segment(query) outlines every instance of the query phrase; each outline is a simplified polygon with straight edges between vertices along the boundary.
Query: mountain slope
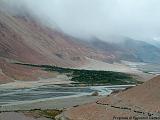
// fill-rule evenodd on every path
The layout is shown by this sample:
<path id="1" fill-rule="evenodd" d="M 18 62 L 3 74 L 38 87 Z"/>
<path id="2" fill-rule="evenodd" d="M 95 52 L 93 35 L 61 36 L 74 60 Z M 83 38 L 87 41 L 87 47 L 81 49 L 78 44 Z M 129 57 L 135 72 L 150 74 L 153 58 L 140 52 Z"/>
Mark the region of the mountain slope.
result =
<path id="1" fill-rule="evenodd" d="M 120 37 L 112 38 L 108 38 L 108 41 L 115 41 L 113 42 L 106 42 L 102 41 L 97 38 L 93 38 L 93 42 L 92 40 L 89 44 L 93 47 L 104 52 L 104 53 L 108 53 L 113 54 L 116 58 L 114 59 L 118 61 L 120 60 L 124 60 L 137 62 L 154 63 L 159 63 L 160 55 L 160 48 L 157 47 L 151 44 L 141 41 L 134 40 L 127 37 L 123 37 L 119 36 Z M 115 42 L 116 41 L 118 42 Z"/>
<path id="2" fill-rule="evenodd" d="M 79 66 L 89 63 L 88 58 L 97 60 L 105 62 L 120 62 L 120 60 L 136 61 L 147 62 L 155 62 L 155 63 L 159 62 L 160 56 L 160 52 L 159 48 L 157 48 L 146 43 L 132 40 L 126 40 L 122 43 L 110 43 L 101 41 L 97 39 L 94 39 L 90 42 L 83 41 L 73 37 L 67 35 L 58 29 L 50 28 L 45 25 L 36 18 L 32 13 L 28 12 L 27 8 L 24 8 L 21 12 L 20 10 L 21 6 L 15 13 L 13 8 L 11 9 L 0 3 L 0 61 L 7 63 L 5 64 L 10 64 L 14 62 L 21 62 L 35 64 L 48 64 L 65 67 L 81 67 Z M 9 76 L 4 73 L 4 68 L 0 68 L 2 76 L 1 79 L 9 79 L 7 78 L 13 79 L 13 77 L 9 75 Z M 18 70 L 22 68 L 16 67 Z M 119 39 L 125 39 L 123 38 L 116 38 Z M 153 54 L 147 54 L 151 52 Z M 12 69 L 12 70 L 14 74 L 14 69 Z M 13 65 L 9 67 L 13 67 Z M 7 71 L 10 72 L 12 71 Z"/>
<path id="3" fill-rule="evenodd" d="M 108 97 L 101 99 L 95 102 L 70 109 L 67 111 L 63 113 L 64 117 L 68 119 L 75 120 L 81 119 L 86 120 L 110 120 L 114 118 L 115 117 L 122 117 L 127 119 L 127 117 L 145 117 L 145 119 L 147 119 L 155 117 L 160 117 L 160 112 L 159 114 L 160 108 L 160 76 L 157 77 L 152 79 L 141 85 L 127 90 L 123 92 L 113 94 Z"/>
<path id="4" fill-rule="evenodd" d="M 125 47 L 122 47 L 128 49 L 128 51 L 131 55 L 135 56 L 136 59 L 143 62 L 150 63 L 159 63 L 160 55 L 160 49 L 152 45 L 142 41 L 138 41 L 130 39 L 127 39 L 124 44 L 123 46 Z"/>
<path id="5" fill-rule="evenodd" d="M 2 71 L 0 74 L 3 74 L 1 78 L 0 79 L 5 79 L 5 80 L 9 78 L 10 80 L 15 79 L 10 73 L 14 73 L 18 75 L 16 76 L 22 76 L 15 72 L 15 68 L 17 69 L 21 69 L 20 66 L 16 66 L 14 69 L 14 64 L 10 65 L 11 69 L 13 66 L 13 68 L 10 72 L 8 69 L 8 73 L 3 70 L 7 68 L 1 67 L 4 63 L 8 65 L 14 62 L 21 62 L 35 64 L 50 64 L 58 66 L 69 67 L 76 67 L 88 62 L 86 58 L 87 57 L 93 58 L 101 60 L 105 59 L 106 61 L 110 59 L 111 59 L 111 57 L 106 55 L 103 55 L 103 53 L 92 48 L 86 45 L 85 42 L 81 42 L 72 37 L 65 34 L 56 30 L 57 29 L 51 29 L 47 27 L 40 22 L 39 22 L 33 17 L 29 14 L 24 12 L 23 15 L 15 15 L 3 10 L 4 11 L 0 11 L 0 61 L 4 61 L 0 63 L 0 70 Z M 20 72 L 27 71 L 29 70 L 24 68 L 22 71 L 18 71 Z M 23 80 L 22 77 L 17 77 L 15 77 L 20 79 L 18 80 Z M 30 76 L 26 74 L 25 74 L 23 76 Z"/>

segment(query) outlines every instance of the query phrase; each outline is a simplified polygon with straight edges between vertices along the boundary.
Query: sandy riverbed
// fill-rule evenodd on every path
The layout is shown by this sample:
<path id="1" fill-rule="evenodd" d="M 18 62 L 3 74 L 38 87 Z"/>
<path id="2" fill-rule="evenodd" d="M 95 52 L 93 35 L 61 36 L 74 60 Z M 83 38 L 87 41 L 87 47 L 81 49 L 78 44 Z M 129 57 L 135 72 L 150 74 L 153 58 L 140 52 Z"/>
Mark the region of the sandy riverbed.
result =
<path id="1" fill-rule="evenodd" d="M 57 99 L 48 99 L 35 101 L 22 103 L 15 104 L 5 105 L 0 107 L 0 111 L 8 111 L 23 110 L 40 109 L 60 109 L 69 108 L 73 106 L 80 105 L 87 103 L 93 102 L 94 101 L 100 98 L 102 98 L 105 96 L 82 96 L 80 97 L 69 97 Z"/>
<path id="2" fill-rule="evenodd" d="M 59 109 L 70 108 L 74 106 L 81 105 L 88 103 L 91 103 L 101 98 L 106 97 L 104 96 L 89 96 L 85 95 L 85 96 L 76 97 L 78 96 L 72 97 L 68 97 L 53 99 L 47 99 L 37 100 L 29 102 L 20 102 L 16 104 L 5 105 L 0 107 L 0 111 L 9 111 L 22 110 L 41 109 Z M 120 64 L 118 63 L 110 64 L 94 60 L 90 60 L 90 63 L 79 68 L 79 69 L 98 70 L 102 70 L 113 71 L 129 73 L 141 76 L 142 81 L 143 80 L 146 80 L 152 78 L 153 76 L 149 74 L 144 73 L 136 69 L 130 68 L 129 66 Z M 71 82 L 67 77 L 62 75 L 55 78 L 47 79 L 42 79 L 38 81 L 30 81 L 26 82 L 22 81 L 16 81 L 11 83 L 0 85 L 0 87 L 8 88 L 6 87 L 15 88 L 22 88 L 39 86 L 49 84 L 70 84 Z M 7 113 L 4 112 L 0 114 L 0 120 L 10 120 L 10 118 L 14 118 L 13 120 L 21 119 L 22 120 L 36 120 L 32 117 L 33 118 L 29 118 L 25 116 L 21 113 L 17 113 L 13 112 Z M 37 120 L 48 120 L 50 119 L 40 118 Z"/>
<path id="3" fill-rule="evenodd" d="M 23 113 L 25 112 L 12 112 L 16 110 L 22 111 L 20 110 L 42 109 L 44 110 L 47 109 L 62 109 L 60 110 L 67 108 L 67 109 L 72 107 L 81 105 L 93 102 L 99 99 L 105 97 L 103 96 L 82 96 L 80 97 L 74 97 L 59 99 L 51 99 L 39 101 L 35 101 L 17 104 L 0 107 L 0 111 L 13 111 L 11 112 L 1 112 L 0 115 L 0 120 L 50 120 L 52 119 L 42 117 L 36 118 L 33 116 L 27 116 Z"/>

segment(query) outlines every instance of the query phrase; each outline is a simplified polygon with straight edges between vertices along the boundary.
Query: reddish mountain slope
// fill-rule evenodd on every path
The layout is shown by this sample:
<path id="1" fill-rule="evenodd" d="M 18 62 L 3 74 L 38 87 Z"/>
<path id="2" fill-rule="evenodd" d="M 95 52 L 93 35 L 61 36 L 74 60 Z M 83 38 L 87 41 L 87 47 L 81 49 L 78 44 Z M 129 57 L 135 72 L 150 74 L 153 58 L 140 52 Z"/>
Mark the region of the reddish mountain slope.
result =
<path id="1" fill-rule="evenodd" d="M 33 21 L 31 17 L 25 16 L 10 16 L 9 14 L 5 14 L 1 12 L 0 13 L 0 25 L 1 29 L 0 34 L 0 42 L 1 40 L 0 49 L 0 56 L 6 57 L 10 59 L 14 59 L 20 61 L 33 63 L 46 64 L 54 64 L 60 66 L 76 66 L 81 64 L 85 61 L 85 57 L 93 57 L 111 59 L 107 56 L 105 57 L 101 54 L 100 54 L 95 50 L 86 46 L 80 42 L 76 41 L 71 37 L 59 32 L 55 30 L 50 29 L 37 22 Z"/>
<path id="2" fill-rule="evenodd" d="M 28 81 L 33 80 L 38 80 L 40 78 L 45 78 L 54 77 L 54 73 L 51 73 L 43 71 L 38 68 L 35 68 L 24 66 L 8 63 L 5 59 L 1 58 L 0 61 L 0 84 L 9 82 L 13 82 L 15 80 L 21 80 L 25 81 L 24 80 Z"/>
<path id="3" fill-rule="evenodd" d="M 8 12 L 0 11 L 0 60 L 4 62 L 0 64 L 0 68 L 3 72 L 3 74 L 0 79 L 7 79 L 11 77 L 11 78 L 16 79 L 11 75 L 5 75 L 8 74 L 12 74 L 12 72 L 16 74 L 18 74 L 18 72 L 14 71 L 15 69 L 19 70 L 19 74 L 24 71 L 29 71 L 25 69 L 22 69 L 21 71 L 21 67 L 13 65 L 13 64 L 8 68 L 13 70 L 8 70 L 4 73 L 4 67 L 2 67 L 4 63 L 8 65 L 12 62 L 16 61 L 28 63 L 39 64 L 49 64 L 66 67 L 74 67 L 79 66 L 87 62 L 86 56 L 87 57 L 108 61 L 106 60 L 112 59 L 111 55 L 107 55 L 100 52 L 86 45 L 85 42 L 80 42 L 79 40 L 75 40 L 75 38 L 68 36 L 61 32 L 56 31 L 58 30 L 51 29 L 43 25 L 39 22 L 38 22 L 32 17 L 26 13 L 27 14 L 21 15 L 12 15 Z M 30 76 L 26 74 L 22 76 Z M 24 77 L 20 77 L 18 78 L 22 78 Z"/>
<path id="4" fill-rule="evenodd" d="M 157 77 L 152 79 L 143 84 L 144 85 L 138 86 L 136 87 L 127 91 L 122 93 L 122 94 L 119 95 L 121 99 L 126 101 L 130 104 L 134 104 L 139 106 L 143 106 L 144 109 L 147 109 L 153 111 L 160 111 L 160 76 Z"/>
<path id="5" fill-rule="evenodd" d="M 160 76 L 157 77 L 152 79 L 141 85 L 119 93 L 110 95 L 110 96 L 103 99 L 101 99 L 96 102 L 90 104 L 84 105 L 74 108 L 71 109 L 65 112 L 63 117 L 73 120 L 112 120 L 114 116 L 117 117 L 131 117 L 129 116 L 136 117 L 146 117 L 146 119 L 149 119 L 149 116 L 154 117 L 160 116 Z"/>

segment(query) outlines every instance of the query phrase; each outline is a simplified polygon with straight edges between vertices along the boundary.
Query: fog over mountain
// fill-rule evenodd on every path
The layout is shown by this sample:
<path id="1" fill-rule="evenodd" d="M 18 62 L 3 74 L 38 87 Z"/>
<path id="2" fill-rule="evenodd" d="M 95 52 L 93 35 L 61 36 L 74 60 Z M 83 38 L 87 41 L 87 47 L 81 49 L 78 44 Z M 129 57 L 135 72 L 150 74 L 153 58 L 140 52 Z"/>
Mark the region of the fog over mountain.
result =
<path id="1" fill-rule="evenodd" d="M 23 7 L 29 8 L 34 14 L 38 15 L 39 19 L 43 20 L 45 22 L 58 25 L 63 31 L 77 37 L 97 36 L 106 40 L 106 36 L 111 35 L 118 35 L 130 37 L 134 39 L 147 41 L 148 40 L 154 40 L 159 38 L 160 22 L 160 15 L 159 13 L 160 9 L 159 4 L 160 6 L 160 1 L 156 0 L 138 0 L 140 1 L 134 0 L 22 0 L 3 0 L 7 3 L 13 6 L 19 7 L 23 5 Z"/>

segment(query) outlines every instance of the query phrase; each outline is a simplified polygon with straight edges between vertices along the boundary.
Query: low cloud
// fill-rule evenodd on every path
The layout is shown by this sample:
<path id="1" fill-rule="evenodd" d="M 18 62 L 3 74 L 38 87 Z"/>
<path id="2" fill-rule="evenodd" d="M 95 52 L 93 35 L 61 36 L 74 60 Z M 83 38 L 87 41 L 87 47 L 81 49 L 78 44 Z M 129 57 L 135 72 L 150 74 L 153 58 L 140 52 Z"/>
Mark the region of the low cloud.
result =
<path id="1" fill-rule="evenodd" d="M 83 37 L 83 38 L 91 36 L 97 36 L 106 40 L 106 36 L 111 35 L 119 35 L 131 37 L 140 40 L 144 40 L 144 41 L 153 39 L 160 38 L 160 13 L 159 15 L 160 9 L 160 0 L 24 0 L 20 2 L 13 0 L 7 0 L 8 3 L 15 6 L 22 5 L 28 8 L 32 12 L 37 15 L 39 19 L 43 20 L 44 24 L 46 22 L 52 24 L 54 28 L 55 24 L 59 26 L 63 31 L 74 36 Z"/>

